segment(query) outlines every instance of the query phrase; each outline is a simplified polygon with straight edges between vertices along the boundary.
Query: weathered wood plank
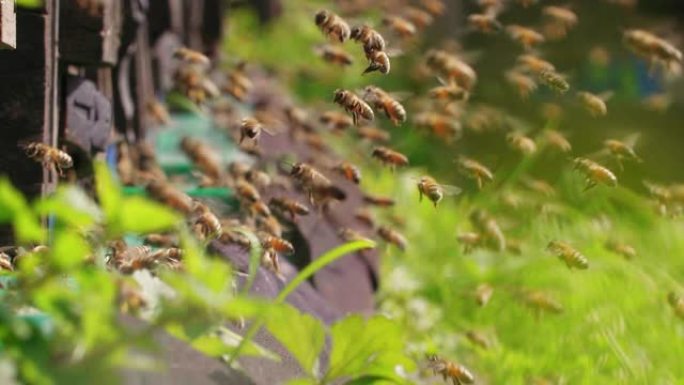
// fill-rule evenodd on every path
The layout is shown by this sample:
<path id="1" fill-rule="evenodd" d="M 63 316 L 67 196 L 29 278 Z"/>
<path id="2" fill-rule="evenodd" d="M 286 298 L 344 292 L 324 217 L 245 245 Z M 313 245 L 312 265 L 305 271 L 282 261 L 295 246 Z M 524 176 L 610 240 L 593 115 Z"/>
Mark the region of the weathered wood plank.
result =
<path id="1" fill-rule="evenodd" d="M 65 0 L 60 3 L 60 57 L 63 62 L 68 63 L 87 65 L 116 65 L 121 38 L 122 7 L 121 0 L 109 0 L 105 2 L 85 2 L 74 0 Z"/>
<path id="2" fill-rule="evenodd" d="M 0 0 L 0 49 L 11 49 L 16 48 L 16 17 L 14 0 Z"/>

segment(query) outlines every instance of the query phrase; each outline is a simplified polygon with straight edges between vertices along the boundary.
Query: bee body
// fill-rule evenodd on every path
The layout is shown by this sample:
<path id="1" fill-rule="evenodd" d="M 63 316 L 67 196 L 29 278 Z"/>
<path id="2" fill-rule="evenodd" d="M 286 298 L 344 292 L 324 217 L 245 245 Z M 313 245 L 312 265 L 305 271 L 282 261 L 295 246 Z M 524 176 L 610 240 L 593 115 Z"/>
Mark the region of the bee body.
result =
<path id="1" fill-rule="evenodd" d="M 329 199 L 342 200 L 346 199 L 346 193 L 332 184 L 330 180 L 313 167 L 305 163 L 297 163 L 292 166 L 290 174 L 297 182 L 301 184 L 304 189 L 308 191 L 311 201 L 315 203 L 318 202 L 327 202 Z"/>
<path id="2" fill-rule="evenodd" d="M 417 30 L 416 26 L 411 22 L 403 17 L 395 15 L 390 15 L 383 17 L 382 24 L 390 29 L 397 35 L 401 38 L 405 39 L 413 37 L 416 34 Z"/>
<path id="3" fill-rule="evenodd" d="M 483 241 L 493 249 L 501 252 L 506 250 L 506 239 L 500 227 L 494 218 L 484 210 L 476 209 L 470 214 L 470 220 L 473 225 L 481 234 L 483 238 Z"/>
<path id="4" fill-rule="evenodd" d="M 538 87 L 536 81 L 532 77 L 528 75 L 514 70 L 506 72 L 505 77 L 508 83 L 517 89 L 518 93 L 522 99 L 527 99 L 531 93 L 535 91 Z"/>
<path id="5" fill-rule="evenodd" d="M 387 92 L 375 86 L 367 86 L 364 90 L 364 94 L 363 99 L 374 106 L 375 108 L 383 111 L 389 120 L 390 119 L 394 125 L 398 125 L 406 120 L 406 110 L 402 105 Z"/>
<path id="6" fill-rule="evenodd" d="M 585 191 L 599 184 L 603 184 L 612 187 L 617 186 L 618 182 L 617 178 L 613 172 L 597 163 L 591 160 L 584 158 L 576 158 L 574 161 L 574 167 L 585 175 L 587 183 Z"/>
<path id="7" fill-rule="evenodd" d="M 552 241 L 547 245 L 547 250 L 555 254 L 566 264 L 569 269 L 575 268 L 583 270 L 589 268 L 589 263 L 586 257 L 579 252 L 566 242 L 558 241 Z"/>
<path id="8" fill-rule="evenodd" d="M 345 111 L 351 114 L 353 119 L 353 124 L 356 125 L 361 118 L 371 121 L 374 119 L 374 114 L 372 109 L 366 102 L 356 95 L 349 91 L 339 89 L 335 91 L 334 101 L 345 109 Z"/>
<path id="9" fill-rule="evenodd" d="M 357 26 L 351 29 L 350 38 L 355 41 L 362 44 L 364 51 L 367 54 L 371 52 L 378 51 L 384 51 L 386 46 L 385 41 L 381 34 L 374 29 L 367 25 L 360 25 L 362 26 Z"/>
<path id="10" fill-rule="evenodd" d="M 388 243 L 392 244 L 398 247 L 400 250 L 405 251 L 409 242 L 406 239 L 402 234 L 397 231 L 386 226 L 381 226 L 377 229 L 377 233 L 379 237 Z"/>
<path id="11" fill-rule="evenodd" d="M 384 75 L 389 74 L 391 67 L 391 62 L 388 54 L 384 51 L 371 51 L 365 53 L 366 57 L 369 62 L 368 67 L 364 70 L 363 75 L 371 72 L 377 71 Z"/>
<path id="12" fill-rule="evenodd" d="M 570 89 L 570 86 L 566 80 L 560 75 L 554 71 L 543 70 L 539 74 L 539 79 L 547 86 L 557 92 L 562 94 L 566 92 Z"/>
<path id="13" fill-rule="evenodd" d="M 336 171 L 346 179 L 356 184 L 359 184 L 361 180 L 361 173 L 360 169 L 356 166 L 348 162 L 342 162 L 334 167 L 335 172 Z"/>
<path id="14" fill-rule="evenodd" d="M 487 284 L 479 284 L 475 291 L 475 299 L 477 304 L 481 307 L 483 307 L 487 305 L 493 295 L 494 289 L 493 287 Z"/>
<path id="15" fill-rule="evenodd" d="M 523 300 L 525 304 L 539 314 L 542 312 L 546 312 L 550 313 L 559 314 L 565 311 L 563 307 L 559 302 L 549 295 L 545 293 L 540 291 L 533 290 L 531 291 L 527 291 L 524 293 Z"/>
<path id="16" fill-rule="evenodd" d="M 568 153 L 573 149 L 571 144 L 564 135 L 557 131 L 552 130 L 548 130 L 545 134 L 546 143 L 551 147 L 562 153 Z"/>
<path id="17" fill-rule="evenodd" d="M 535 153 L 537 149 L 536 142 L 535 144 L 534 140 L 518 132 L 512 132 L 507 135 L 507 140 L 510 146 L 515 150 L 525 155 L 531 155 Z"/>
<path id="18" fill-rule="evenodd" d="M 582 91 L 577 93 L 578 98 L 584 107 L 591 115 L 596 117 L 603 116 L 607 115 L 607 107 L 605 101 L 600 97 L 591 93 Z"/>
<path id="19" fill-rule="evenodd" d="M 510 25 L 505 28 L 511 38 L 519 44 L 526 50 L 530 50 L 534 47 L 545 41 L 544 35 L 531 28 L 525 27 L 518 25 Z"/>
<path id="20" fill-rule="evenodd" d="M 177 49 L 174 53 L 174 57 L 194 65 L 209 66 L 211 62 L 209 58 L 205 55 L 200 52 L 183 47 Z"/>
<path id="21" fill-rule="evenodd" d="M 405 166 L 409 164 L 408 158 L 404 155 L 398 152 L 382 146 L 374 148 L 371 155 L 375 158 L 381 161 L 383 164 L 388 165 L 393 168 L 398 167 Z"/>
<path id="22" fill-rule="evenodd" d="M 270 199 L 270 204 L 271 206 L 289 214 L 293 221 L 297 215 L 303 216 L 309 214 L 309 209 L 303 204 L 297 201 L 288 198 L 282 197 L 278 197 Z"/>
<path id="23" fill-rule="evenodd" d="M 423 30 L 433 23 L 434 19 L 432 15 L 428 12 L 420 8 L 412 6 L 405 6 L 403 12 L 403 16 L 410 22 L 419 30 Z"/>
<path id="24" fill-rule="evenodd" d="M 155 180 L 153 180 L 146 186 L 146 190 L 149 195 L 156 200 L 184 214 L 190 214 L 192 211 L 192 199 L 187 195 L 177 190 L 171 185 L 169 183 Z"/>
<path id="25" fill-rule="evenodd" d="M 424 194 L 433 204 L 436 208 L 438 204 L 443 198 L 445 194 L 456 194 L 460 192 L 460 189 L 454 186 L 444 186 L 437 183 L 435 179 L 429 176 L 423 176 L 418 180 L 417 186 L 419 193 L 419 199 L 421 202 Z"/>
<path id="26" fill-rule="evenodd" d="M 463 244 L 463 254 L 469 254 L 475 248 L 480 246 L 483 242 L 483 238 L 481 234 L 476 232 L 465 232 L 458 235 L 457 239 L 459 243 Z"/>
<path id="27" fill-rule="evenodd" d="M 326 36 L 342 43 L 343 42 L 350 38 L 351 31 L 349 26 L 346 21 L 336 14 L 326 10 L 321 10 L 315 14 L 315 22 L 316 24 Z"/>
<path id="28" fill-rule="evenodd" d="M 364 194 L 363 199 L 365 203 L 375 206 L 382 207 L 390 207 L 396 204 L 395 200 L 390 197 L 379 196 Z"/>
<path id="29" fill-rule="evenodd" d="M 364 125 L 357 128 L 357 134 L 362 138 L 368 140 L 372 142 L 386 142 L 390 140 L 391 136 L 387 131 L 371 126 Z"/>
<path id="30" fill-rule="evenodd" d="M 318 47 L 315 51 L 322 59 L 329 63 L 342 66 L 348 66 L 352 65 L 354 61 L 352 56 L 345 51 L 340 47 L 335 45 L 325 44 L 325 45 Z"/>
<path id="31" fill-rule="evenodd" d="M 482 188 L 485 182 L 490 182 L 494 180 L 494 176 L 492 172 L 485 166 L 475 160 L 463 157 L 457 158 L 457 165 L 461 173 L 470 178 L 476 180 L 479 189 L 483 189 Z"/>
<path id="32" fill-rule="evenodd" d="M 494 14 L 486 13 L 481 14 L 473 14 L 469 15 L 467 20 L 471 27 L 483 33 L 487 33 L 487 34 L 499 32 L 503 29 L 503 25 L 497 20 Z"/>
<path id="33" fill-rule="evenodd" d="M 43 164 L 45 167 L 55 167 L 59 174 L 62 175 L 63 169 L 67 169 L 73 167 L 73 160 L 69 154 L 56 148 L 43 143 L 35 142 L 27 144 L 23 147 L 27 156 L 32 159 Z"/>
<path id="34" fill-rule="evenodd" d="M 183 151 L 192 161 L 199 170 L 213 180 L 218 181 L 222 179 L 222 172 L 219 158 L 215 151 L 207 144 L 199 140 L 189 137 L 184 137 L 181 141 L 180 146 Z"/>
<path id="35" fill-rule="evenodd" d="M 274 251 L 285 254 L 293 254 L 295 251 L 294 246 L 288 241 L 279 237 L 273 236 L 267 233 L 260 233 L 259 237 L 264 248 L 276 250 Z"/>
<path id="36" fill-rule="evenodd" d="M 442 358 L 440 358 L 435 355 L 428 356 L 428 364 L 435 374 L 441 375 L 445 381 L 450 379 L 453 383 L 453 385 L 461 385 L 474 383 L 475 379 L 472 373 L 464 366 L 456 363 L 450 362 Z"/>
<path id="37" fill-rule="evenodd" d="M 426 65 L 432 70 L 444 76 L 448 83 L 454 82 L 467 90 L 471 90 L 474 86 L 477 80 L 477 75 L 472 67 L 457 57 L 443 50 L 431 50 L 426 53 Z"/>

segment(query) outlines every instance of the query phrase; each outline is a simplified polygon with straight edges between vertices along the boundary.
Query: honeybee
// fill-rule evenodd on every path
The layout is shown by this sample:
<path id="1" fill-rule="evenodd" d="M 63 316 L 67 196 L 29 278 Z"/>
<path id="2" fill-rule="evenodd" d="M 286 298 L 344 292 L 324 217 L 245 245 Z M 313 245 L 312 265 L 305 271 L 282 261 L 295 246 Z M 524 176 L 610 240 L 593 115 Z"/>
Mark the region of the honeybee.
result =
<path id="1" fill-rule="evenodd" d="M 220 221 L 216 215 L 205 205 L 195 200 L 193 210 L 194 218 L 193 220 L 192 229 L 199 239 L 203 241 L 217 238 L 222 232 L 222 226 Z"/>
<path id="2" fill-rule="evenodd" d="M 617 186 L 618 180 L 614 173 L 605 167 L 589 159 L 579 157 L 574 159 L 574 169 L 578 170 L 584 174 L 586 179 L 586 184 L 585 191 L 599 184 L 603 184 L 612 187 Z"/>
<path id="3" fill-rule="evenodd" d="M 475 379 L 473 375 L 465 366 L 448 361 L 435 355 L 428 355 L 428 367 L 433 370 L 435 374 L 441 375 L 446 382 L 450 378 L 453 384 L 454 385 L 470 384 L 474 383 Z"/>
<path id="4" fill-rule="evenodd" d="M 461 193 L 461 188 L 454 186 L 438 184 L 435 179 L 429 176 L 422 176 L 418 181 L 417 186 L 419 194 L 419 200 L 421 202 L 424 194 L 433 204 L 436 209 L 439 202 L 443 199 L 444 195 L 455 195 Z"/>
<path id="5" fill-rule="evenodd" d="M 409 160 L 405 155 L 398 152 L 382 146 L 374 148 L 372 152 L 371 156 L 377 159 L 385 165 L 393 169 L 397 167 L 407 166 L 409 164 Z"/>
<path id="6" fill-rule="evenodd" d="M 395 200 L 390 197 L 379 196 L 364 194 L 363 197 L 363 201 L 368 204 L 380 207 L 390 207 L 396 204 Z"/>
<path id="7" fill-rule="evenodd" d="M 494 180 L 494 176 L 492 172 L 485 166 L 478 162 L 472 159 L 461 156 L 456 161 L 459 172 L 467 177 L 475 180 L 479 189 L 483 189 L 482 188 L 485 182 L 491 182 Z"/>
<path id="8" fill-rule="evenodd" d="M 385 51 L 386 44 L 384 39 L 381 34 L 369 26 L 364 24 L 365 25 L 356 26 L 351 29 L 350 38 L 355 41 L 362 44 L 364 51 L 368 55 L 369 52 Z"/>
<path id="9" fill-rule="evenodd" d="M 558 314 L 562 313 L 564 310 L 563 306 L 555 299 L 549 295 L 541 291 L 533 290 L 526 290 L 523 294 L 523 302 L 529 307 L 534 310 L 537 315 L 539 315 L 543 312 L 548 312 Z"/>
<path id="10" fill-rule="evenodd" d="M 242 119 L 240 126 L 240 136 L 239 143 L 241 144 L 246 137 L 258 144 L 258 140 L 262 132 L 265 132 L 270 135 L 276 135 L 272 130 L 268 129 L 257 119 L 252 117 Z"/>
<path id="11" fill-rule="evenodd" d="M 147 246 L 127 247 L 125 243 L 121 241 L 116 241 L 110 246 L 111 252 L 111 257 L 108 262 L 111 264 L 123 274 L 130 274 L 137 270 L 146 269 L 152 269 L 156 266 L 156 261 L 150 258 L 151 254 L 151 249 Z"/>
<path id="12" fill-rule="evenodd" d="M 367 240 L 369 239 L 362 234 L 354 230 L 349 228 L 344 227 L 338 230 L 338 232 L 339 236 L 346 242 L 350 242 L 363 240 Z"/>
<path id="13" fill-rule="evenodd" d="M 413 37 L 416 33 L 416 26 L 408 20 L 400 16 L 396 15 L 388 15 L 382 18 L 382 24 L 394 32 L 398 37 L 405 39 Z"/>
<path id="14" fill-rule="evenodd" d="M 218 156 L 210 146 L 200 140 L 189 137 L 185 137 L 180 141 L 180 146 L 183 151 L 192 161 L 199 170 L 210 178 L 216 181 L 220 181 L 223 174 Z"/>
<path id="15" fill-rule="evenodd" d="M 657 94 L 653 94 L 646 97 L 642 100 L 642 104 L 647 110 L 655 112 L 662 113 L 666 112 L 670 107 L 673 101 L 671 96 L 662 92 Z"/>
<path id="16" fill-rule="evenodd" d="M 344 161 L 337 164 L 334 168 L 332 169 L 342 175 L 346 179 L 356 184 L 359 184 L 361 180 L 361 173 L 360 169 L 356 166 L 348 162 Z"/>
<path id="17" fill-rule="evenodd" d="M 426 65 L 432 70 L 444 76 L 448 82 L 455 82 L 467 90 L 471 90 L 477 81 L 477 77 L 476 73 L 472 67 L 457 57 L 443 50 L 433 50 L 426 52 Z"/>
<path id="18" fill-rule="evenodd" d="M 256 188 L 260 189 L 264 189 L 270 186 L 273 182 L 271 176 L 266 172 L 255 169 L 249 169 L 244 175 L 245 180 L 253 184 Z"/>
<path id="19" fill-rule="evenodd" d="M 587 258 L 569 244 L 562 241 L 557 241 L 553 240 L 547 246 L 547 250 L 557 255 L 566 264 L 569 269 L 575 268 L 584 270 L 588 268 L 589 264 Z"/>
<path id="20" fill-rule="evenodd" d="M 250 250 L 252 246 L 250 239 L 244 234 L 242 232 L 228 229 L 224 229 L 220 235 L 219 234 L 218 240 L 223 243 L 233 244 L 237 245 L 246 250 Z"/>
<path id="21" fill-rule="evenodd" d="M 542 14 L 549 20 L 550 24 L 557 32 L 556 37 L 564 37 L 569 29 L 573 28 L 578 23 L 578 17 L 573 11 L 565 7 L 555 6 L 547 6 L 542 8 Z"/>
<path id="22" fill-rule="evenodd" d="M 274 208 L 281 211 L 289 214 L 291 219 L 295 220 L 297 215 L 304 216 L 309 214 L 309 209 L 303 204 L 297 201 L 284 197 L 275 197 L 270 200 L 269 204 Z"/>
<path id="23" fill-rule="evenodd" d="M 474 29 L 483 33 L 489 34 L 498 32 L 503 29 L 503 25 L 497 20 L 495 14 L 485 13 L 483 14 L 473 14 L 469 15 L 467 19 L 470 26 Z"/>
<path id="24" fill-rule="evenodd" d="M 237 100 L 243 102 L 247 99 L 247 97 L 253 88 L 253 83 L 247 75 L 246 70 L 247 62 L 240 62 L 232 71 L 228 73 L 228 80 L 227 84 L 224 88 L 225 91 Z"/>
<path id="25" fill-rule="evenodd" d="M 268 206 L 262 201 L 258 201 L 251 203 L 249 206 L 249 212 L 254 216 L 258 216 L 267 217 L 271 216 L 271 212 Z"/>
<path id="26" fill-rule="evenodd" d="M 315 14 L 315 23 L 327 37 L 331 38 L 340 42 L 343 42 L 350 38 L 351 29 L 345 20 L 333 12 L 326 10 L 321 10 Z"/>
<path id="27" fill-rule="evenodd" d="M 158 247 L 165 247 L 163 248 L 177 247 L 179 243 L 177 236 L 173 234 L 149 234 L 144 237 L 143 244 Z"/>
<path id="28" fill-rule="evenodd" d="M 368 67 L 362 72 L 365 74 L 372 72 L 377 71 L 385 75 L 389 73 L 391 68 L 391 64 L 390 57 L 385 51 L 371 51 L 365 53 L 366 57 L 369 62 Z"/>
<path id="29" fill-rule="evenodd" d="M 376 222 L 373 215 L 370 210 L 364 208 L 360 208 L 354 213 L 354 218 L 359 221 L 371 228 L 375 227 Z"/>
<path id="30" fill-rule="evenodd" d="M 449 143 L 459 139 L 462 135 L 462 128 L 459 122 L 455 119 L 447 115 L 436 113 L 429 112 L 425 113 L 420 113 L 415 115 L 413 119 L 415 125 L 421 127 L 429 129 L 431 133 L 441 139 L 443 139 Z"/>
<path id="31" fill-rule="evenodd" d="M 545 133 L 545 139 L 548 146 L 552 147 L 558 151 L 563 153 L 567 153 L 572 150 L 572 146 L 565 136 L 559 132 L 554 130 L 547 130 Z"/>
<path id="32" fill-rule="evenodd" d="M 14 271 L 14 266 L 10 257 L 10 256 L 3 252 L 0 252 L 0 271 L 4 270 L 7 271 Z"/>
<path id="33" fill-rule="evenodd" d="M 325 111 L 319 116 L 319 121 L 333 130 L 338 132 L 343 131 L 354 125 L 353 119 L 347 115 L 341 112 L 337 111 Z"/>
<path id="34" fill-rule="evenodd" d="M 640 163 L 644 161 L 636 154 L 632 143 L 628 143 L 628 141 L 623 141 L 612 139 L 606 139 L 603 143 L 605 149 L 615 158 L 621 170 L 623 167 L 622 162 L 626 159 L 635 162 Z M 639 135 L 630 138 L 635 138 L 629 141 L 631 142 L 635 142 Z"/>
<path id="35" fill-rule="evenodd" d="M 663 63 L 667 69 L 672 69 L 674 65 L 682 61 L 682 52 L 667 41 L 649 32 L 642 30 L 625 30 L 623 33 L 623 40 L 626 46 L 635 53 L 648 59 L 652 64 L 657 63 Z"/>
<path id="36" fill-rule="evenodd" d="M 211 63 L 210 59 L 202 53 L 185 47 L 182 47 L 177 49 L 174 53 L 174 57 L 186 62 L 190 64 L 204 66 L 208 67 Z"/>
<path id="37" fill-rule="evenodd" d="M 420 0 L 421 6 L 434 16 L 438 16 L 442 15 L 445 11 L 446 7 L 442 0 Z"/>
<path id="38" fill-rule="evenodd" d="M 481 332 L 474 330 L 468 330 L 465 334 L 469 341 L 474 344 L 484 349 L 488 349 L 491 345 L 491 343 L 485 334 Z"/>
<path id="39" fill-rule="evenodd" d="M 166 125 L 170 124 L 171 120 L 169 112 L 165 106 L 161 103 L 155 99 L 148 101 L 146 105 L 147 112 L 154 120 L 157 124 L 162 125 Z"/>
<path id="40" fill-rule="evenodd" d="M 583 92 L 577 92 L 577 96 L 580 101 L 585 109 L 593 116 L 605 116 L 607 113 L 607 107 L 605 101 L 608 97 L 607 95 L 600 96 L 587 92 L 581 91 Z"/>
<path id="41" fill-rule="evenodd" d="M 483 307 L 487 305 L 493 295 L 494 289 L 491 285 L 484 283 L 479 285 L 478 285 L 475 291 L 475 299 L 477 304 L 481 307 Z"/>
<path id="42" fill-rule="evenodd" d="M 544 71 L 548 71 L 552 72 L 555 71 L 555 66 L 551 63 L 535 55 L 531 54 L 523 54 L 518 56 L 516 60 L 517 64 L 526 70 L 535 73 L 540 73 Z"/>
<path id="43" fill-rule="evenodd" d="M 535 30 L 531 28 L 518 25 L 509 25 L 505 28 L 512 40 L 513 40 L 520 44 L 524 49 L 529 51 L 534 47 L 544 42 L 545 40 L 544 36 Z"/>
<path id="44" fill-rule="evenodd" d="M 280 264 L 278 255 L 277 251 L 271 248 L 264 248 L 261 258 L 261 265 L 268 269 L 272 270 L 276 275 L 280 276 Z"/>
<path id="45" fill-rule="evenodd" d="M 25 145 L 19 145 L 24 149 L 27 156 L 37 162 L 41 162 L 43 166 L 56 170 L 60 176 L 63 175 L 63 169 L 68 169 L 73 167 L 73 160 L 69 154 L 56 148 L 43 143 L 36 142 L 32 142 Z"/>
<path id="46" fill-rule="evenodd" d="M 679 318 L 684 319 L 684 298 L 678 295 L 674 292 L 669 292 L 667 298 L 670 305 L 673 309 L 675 313 Z"/>
<path id="47" fill-rule="evenodd" d="M 423 30 L 433 23 L 434 20 L 432 15 L 428 12 L 422 9 L 412 6 L 405 6 L 402 13 L 406 19 L 416 26 L 416 29 Z"/>
<path id="48" fill-rule="evenodd" d="M 388 93 L 380 88 L 372 85 L 364 88 L 363 95 L 363 99 L 372 105 L 376 109 L 382 110 L 385 114 L 387 118 L 391 120 L 394 125 L 398 125 L 406 120 L 406 110 L 401 104 Z"/>
<path id="49" fill-rule="evenodd" d="M 350 113 L 352 116 L 353 124 L 357 125 L 360 117 L 371 122 L 374 118 L 374 113 L 370 106 L 363 100 L 352 92 L 346 90 L 336 89 L 334 96 L 334 102 L 338 104 L 344 108 L 346 112 Z"/>
<path id="50" fill-rule="evenodd" d="M 468 254 L 472 252 L 475 248 L 480 246 L 483 241 L 481 233 L 471 232 L 465 232 L 457 235 L 457 239 L 463 246 L 463 255 Z"/>
<path id="51" fill-rule="evenodd" d="M 279 253 L 288 254 L 294 254 L 295 250 L 294 246 L 288 241 L 279 237 L 276 237 L 264 232 L 258 234 L 263 247 L 268 249 L 272 249 Z"/>
<path id="52" fill-rule="evenodd" d="M 400 250 L 405 251 L 409 242 L 406 239 L 402 234 L 397 231 L 386 226 L 381 226 L 377 228 L 377 233 L 379 237 L 388 243 L 392 244 L 398 247 Z"/>
<path id="53" fill-rule="evenodd" d="M 390 134 L 386 131 L 372 126 L 365 125 L 357 127 L 357 134 L 362 138 L 369 141 L 374 142 L 388 142 L 391 138 Z"/>
<path id="54" fill-rule="evenodd" d="M 280 223 L 275 216 L 261 217 L 261 216 L 256 218 L 257 225 L 258 229 L 268 233 L 276 237 L 282 237 L 282 227 Z"/>
<path id="55" fill-rule="evenodd" d="M 342 66 L 349 66 L 353 64 L 353 57 L 342 48 L 338 46 L 329 44 L 325 44 L 314 47 L 314 52 L 324 60 L 329 63 L 330 63 Z"/>
<path id="56" fill-rule="evenodd" d="M 535 192 L 550 198 L 556 194 L 556 189 L 547 182 L 543 180 L 526 177 L 521 180 L 523 185 L 528 189 Z"/>
<path id="57" fill-rule="evenodd" d="M 156 180 L 152 180 L 146 187 L 146 190 L 149 196 L 166 205 L 184 214 L 190 214 L 192 211 L 192 199 L 187 195 L 166 182 Z"/>
<path id="58" fill-rule="evenodd" d="M 539 79 L 548 87 L 557 92 L 562 94 L 567 92 L 570 88 L 569 83 L 559 74 L 553 71 L 543 71 L 539 73 Z"/>
<path id="59" fill-rule="evenodd" d="M 525 155 L 530 155 L 534 154 L 537 150 L 537 146 L 533 139 L 526 136 L 519 132 L 512 132 L 507 135 L 507 141 L 511 148 Z"/>
<path id="60" fill-rule="evenodd" d="M 505 78 L 509 84 L 516 88 L 518 93 L 522 99 L 527 99 L 531 93 L 533 93 L 537 88 L 537 84 L 535 80 L 530 76 L 515 70 L 505 72 Z"/>
<path id="61" fill-rule="evenodd" d="M 469 99 L 469 92 L 454 82 L 448 83 L 442 82 L 440 78 L 441 85 L 433 88 L 428 91 L 429 97 L 436 100 L 449 101 L 463 101 Z"/>
<path id="62" fill-rule="evenodd" d="M 321 203 L 326 202 L 331 199 L 338 200 L 342 200 L 346 199 L 346 193 L 338 187 L 332 184 L 330 180 L 312 166 L 305 163 L 297 163 L 292 166 L 290 174 L 307 192 L 312 203 Z"/>
<path id="63" fill-rule="evenodd" d="M 253 203 L 261 200 L 261 196 L 255 186 L 245 180 L 238 180 L 235 185 L 235 187 L 238 197 L 248 202 Z"/>
<path id="64" fill-rule="evenodd" d="M 626 259 L 629 260 L 635 259 L 637 255 L 636 249 L 630 245 L 620 242 L 613 240 L 608 240 L 605 245 L 607 249 L 615 253 L 620 255 Z"/>
<path id="65" fill-rule="evenodd" d="M 477 209 L 470 214 L 470 220 L 473 225 L 479 232 L 482 236 L 484 242 L 494 250 L 502 252 L 506 250 L 506 239 L 500 227 L 494 218 L 489 214 L 483 210 Z"/>

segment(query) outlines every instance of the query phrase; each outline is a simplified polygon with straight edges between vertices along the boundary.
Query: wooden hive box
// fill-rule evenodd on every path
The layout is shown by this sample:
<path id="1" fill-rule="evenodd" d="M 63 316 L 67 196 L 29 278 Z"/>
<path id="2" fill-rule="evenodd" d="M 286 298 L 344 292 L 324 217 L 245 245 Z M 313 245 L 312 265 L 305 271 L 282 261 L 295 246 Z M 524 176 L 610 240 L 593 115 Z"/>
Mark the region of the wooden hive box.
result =
<path id="1" fill-rule="evenodd" d="M 87 66 L 111 66 L 116 65 L 121 37 L 122 5 L 121 0 L 109 0 L 105 2 L 77 0 L 63 0 L 60 4 L 60 35 L 59 44 L 61 60 L 66 63 Z"/>
<path id="2" fill-rule="evenodd" d="M 0 0 L 0 49 L 12 49 L 16 48 L 16 25 L 15 0 Z"/>

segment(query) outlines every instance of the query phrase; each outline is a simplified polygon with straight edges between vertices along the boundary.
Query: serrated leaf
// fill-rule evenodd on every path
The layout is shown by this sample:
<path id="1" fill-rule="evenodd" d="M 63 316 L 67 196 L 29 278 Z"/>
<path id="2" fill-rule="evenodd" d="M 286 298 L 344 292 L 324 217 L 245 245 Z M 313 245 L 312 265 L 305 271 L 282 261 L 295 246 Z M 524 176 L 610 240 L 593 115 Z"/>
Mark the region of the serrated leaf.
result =
<path id="1" fill-rule="evenodd" d="M 325 342 L 325 329 L 322 323 L 317 319 L 309 315 L 300 312 L 292 306 L 283 304 L 276 309 L 269 311 L 266 320 L 266 326 L 270 332 L 297 360 L 304 371 L 314 377 L 318 375 L 317 370 L 318 358 Z"/>
<path id="2" fill-rule="evenodd" d="M 158 203 L 139 197 L 131 197 L 123 200 L 119 212 L 120 217 L 119 224 L 120 228 L 118 230 L 122 232 L 145 233 L 158 232 L 171 229 L 180 223 L 182 219 L 179 215 L 170 209 Z"/>
<path id="3" fill-rule="evenodd" d="M 220 357 L 232 354 L 232 353 L 242 340 L 242 336 L 226 328 L 221 328 L 216 332 L 202 335 L 190 341 L 191 346 L 195 349 L 211 357 Z M 246 344 L 245 349 L 242 354 L 248 356 L 264 358 L 275 361 L 280 362 L 280 357 L 275 353 L 252 341 Z M 186 339 L 174 332 L 171 333 L 177 336 Z"/>

